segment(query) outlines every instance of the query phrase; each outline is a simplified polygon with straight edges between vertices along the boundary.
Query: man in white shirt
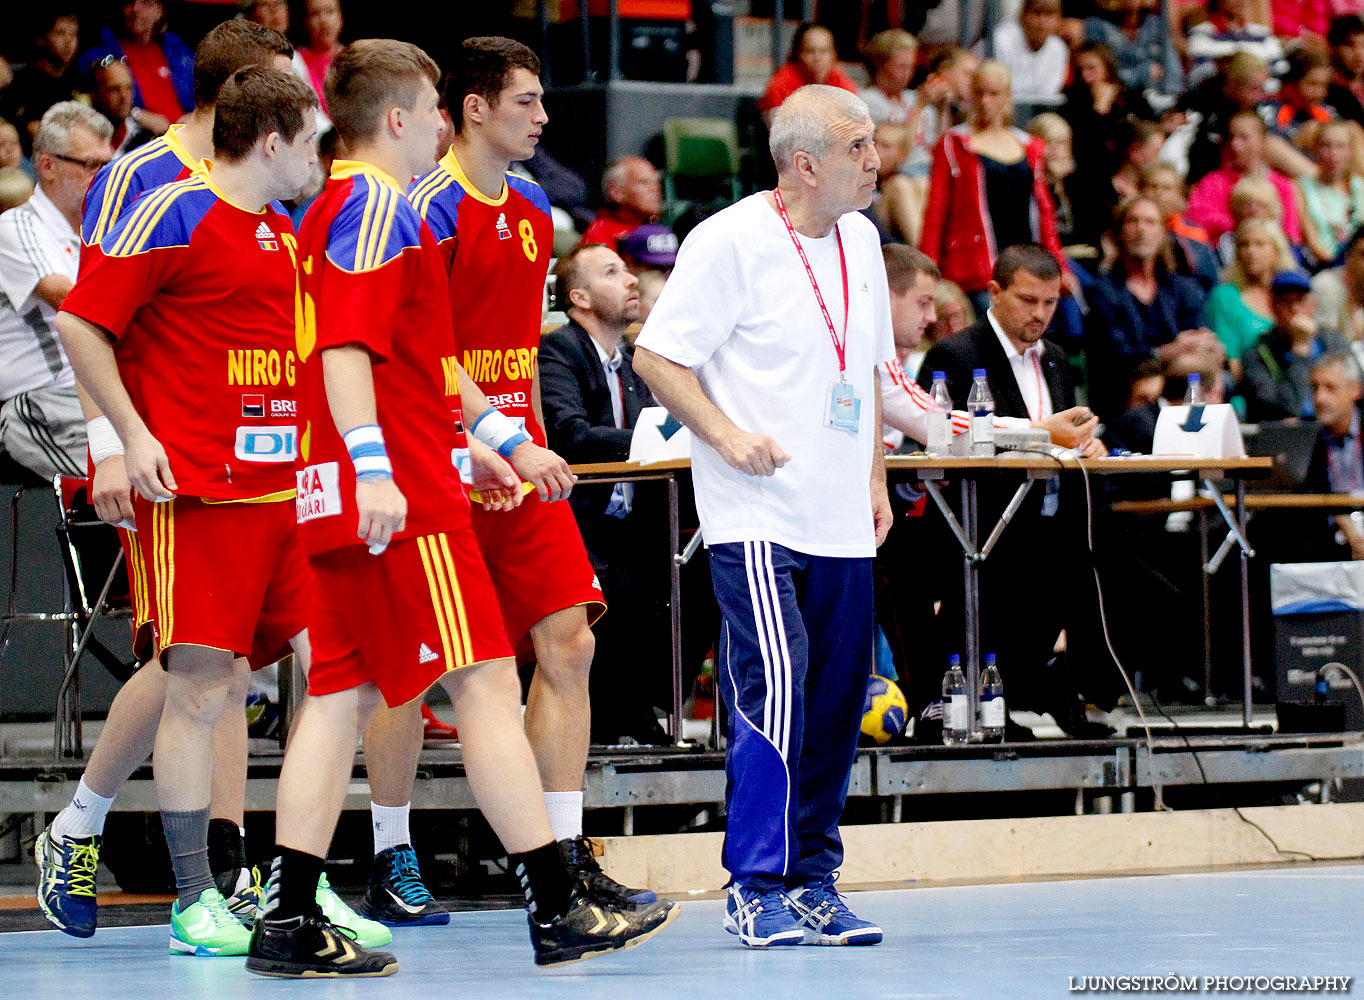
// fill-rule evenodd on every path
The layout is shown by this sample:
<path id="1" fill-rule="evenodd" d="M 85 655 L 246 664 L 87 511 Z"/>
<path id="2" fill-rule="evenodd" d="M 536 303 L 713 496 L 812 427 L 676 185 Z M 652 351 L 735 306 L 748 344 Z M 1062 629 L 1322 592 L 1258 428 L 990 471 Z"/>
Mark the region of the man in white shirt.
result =
<path id="1" fill-rule="evenodd" d="M 1018 20 L 1001 23 L 995 30 L 993 37 L 994 58 L 1009 68 L 1012 78 L 1012 88 L 1015 95 L 1038 96 L 1058 96 L 1065 82 L 1069 60 L 1069 49 L 1058 33 L 1061 23 L 1061 0 L 1025 0 Z"/>
<path id="2" fill-rule="evenodd" d="M 852 914 L 833 886 L 844 853 L 838 833 L 872 659 L 872 560 L 891 523 L 882 450 L 879 366 L 894 357 L 886 279 L 875 228 L 858 212 L 871 202 L 879 166 L 867 104 L 847 91 L 814 84 L 797 90 L 773 116 L 769 143 L 780 181 L 776 190 L 751 196 L 703 221 L 684 241 L 675 269 L 636 343 L 635 367 L 664 406 L 693 432 L 692 465 L 701 528 L 708 545 L 713 586 L 723 618 L 718 674 L 730 710 L 725 864 L 731 875 L 725 925 L 747 947 L 804 944 L 876 944 L 882 930 Z"/>
<path id="3" fill-rule="evenodd" d="M 98 169 L 112 158 L 110 122 L 92 109 L 74 102 L 61 102 L 46 112 L 33 141 L 33 160 L 39 186 L 27 203 L 0 215 L 0 447 L 20 464 L 46 479 L 58 473 L 79 478 L 86 474 L 86 434 L 73 372 L 54 328 L 55 315 L 74 283 L 79 263 L 81 206 L 85 191 Z"/>

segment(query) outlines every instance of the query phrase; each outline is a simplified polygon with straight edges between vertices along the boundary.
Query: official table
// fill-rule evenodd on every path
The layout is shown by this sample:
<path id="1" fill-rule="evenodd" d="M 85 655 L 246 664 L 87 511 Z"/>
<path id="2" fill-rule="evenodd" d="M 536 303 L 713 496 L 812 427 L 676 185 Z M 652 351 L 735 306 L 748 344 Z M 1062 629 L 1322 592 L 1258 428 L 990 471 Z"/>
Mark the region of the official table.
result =
<path id="1" fill-rule="evenodd" d="M 1035 484 L 1062 471 L 1077 471 L 1097 475 L 1152 473 L 1193 476 L 1204 481 L 1230 532 L 1229 537 L 1240 546 L 1244 699 L 1244 723 L 1248 729 L 1252 721 L 1252 689 L 1249 593 L 1247 563 L 1254 553 L 1245 536 L 1247 513 L 1244 478 L 1253 473 L 1268 473 L 1273 466 L 1271 458 L 1200 459 L 1139 456 L 1085 460 L 1034 453 L 1006 453 L 990 458 L 961 458 L 930 456 L 892 456 L 887 459 L 888 472 L 910 475 L 920 480 L 949 525 L 963 552 L 965 584 L 965 663 L 972 720 L 978 719 L 978 693 L 980 665 L 979 571 Z M 1023 474 L 1024 478 L 982 546 L 979 542 L 978 505 L 979 475 L 1003 471 Z M 962 479 L 960 520 L 942 495 L 938 483 L 952 476 Z M 1234 483 L 1233 511 L 1212 486 L 1212 478 L 1231 478 Z"/>

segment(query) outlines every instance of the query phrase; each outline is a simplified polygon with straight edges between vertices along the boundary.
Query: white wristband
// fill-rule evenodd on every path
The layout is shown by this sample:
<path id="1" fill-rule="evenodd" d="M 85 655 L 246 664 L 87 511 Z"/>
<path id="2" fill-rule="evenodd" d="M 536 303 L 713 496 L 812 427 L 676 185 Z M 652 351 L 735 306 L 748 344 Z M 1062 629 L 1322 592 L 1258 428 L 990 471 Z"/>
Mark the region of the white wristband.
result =
<path id="1" fill-rule="evenodd" d="M 393 478 L 393 469 L 387 452 L 383 435 L 379 425 L 362 425 L 349 430 L 342 438 L 354 466 L 358 482 Z"/>
<path id="2" fill-rule="evenodd" d="M 526 432 L 511 419 L 493 407 L 489 407 L 476 420 L 470 431 L 477 440 L 496 451 L 504 458 L 509 458 L 512 451 L 520 444 L 530 440 Z"/>
<path id="3" fill-rule="evenodd" d="M 124 454 L 124 447 L 110 420 L 105 416 L 101 416 L 87 422 L 86 426 L 89 450 L 93 465 L 97 466 L 103 461 L 111 456 Z"/>

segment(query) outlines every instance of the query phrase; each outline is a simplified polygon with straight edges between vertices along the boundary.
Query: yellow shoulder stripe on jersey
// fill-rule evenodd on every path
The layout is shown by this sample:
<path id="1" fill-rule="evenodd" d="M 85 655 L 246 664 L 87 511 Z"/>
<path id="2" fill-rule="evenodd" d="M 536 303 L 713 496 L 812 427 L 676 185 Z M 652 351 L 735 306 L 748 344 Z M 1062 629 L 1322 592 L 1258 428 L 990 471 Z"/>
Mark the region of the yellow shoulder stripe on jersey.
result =
<path id="1" fill-rule="evenodd" d="M 450 187 L 455 181 L 454 177 L 445 170 L 437 170 L 430 175 L 417 190 L 413 192 L 412 200 L 415 208 L 422 217 L 426 218 L 431 204 L 437 196 Z"/>
<path id="2" fill-rule="evenodd" d="M 371 246 L 367 254 L 366 269 L 372 269 L 379 266 L 391 232 L 395 216 L 399 206 L 399 200 L 405 196 L 395 193 L 385 185 L 379 216 L 375 220 L 375 235 L 371 242 Z"/>
<path id="3" fill-rule="evenodd" d="M 99 215 L 91 237 L 91 244 L 98 244 L 121 214 L 128 189 L 137 170 L 142 164 L 156 158 L 165 147 L 161 142 L 152 142 L 117 159 L 114 163 L 104 190 L 104 198 Z"/>
<path id="4" fill-rule="evenodd" d="M 126 227 L 107 252 L 109 256 L 130 256 L 144 251 L 159 222 L 177 199 L 193 192 L 207 190 L 207 185 L 202 175 L 196 175 L 181 181 L 166 185 L 150 194 L 134 211 Z"/>

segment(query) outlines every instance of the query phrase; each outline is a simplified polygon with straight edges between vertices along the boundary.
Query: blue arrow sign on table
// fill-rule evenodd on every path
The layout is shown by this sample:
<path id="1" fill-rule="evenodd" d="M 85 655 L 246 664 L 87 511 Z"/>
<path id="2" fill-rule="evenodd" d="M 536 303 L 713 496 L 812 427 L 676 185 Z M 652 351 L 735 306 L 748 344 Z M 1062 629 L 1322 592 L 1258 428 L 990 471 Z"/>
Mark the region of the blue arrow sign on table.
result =
<path id="1" fill-rule="evenodd" d="M 1189 408 L 1188 416 L 1185 423 L 1181 425 L 1181 430 L 1192 433 L 1196 433 L 1206 426 L 1202 419 L 1204 405 L 1194 405 Z"/>

